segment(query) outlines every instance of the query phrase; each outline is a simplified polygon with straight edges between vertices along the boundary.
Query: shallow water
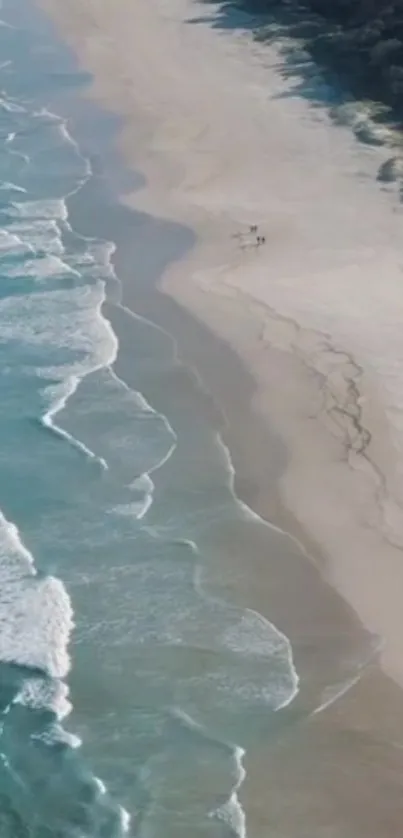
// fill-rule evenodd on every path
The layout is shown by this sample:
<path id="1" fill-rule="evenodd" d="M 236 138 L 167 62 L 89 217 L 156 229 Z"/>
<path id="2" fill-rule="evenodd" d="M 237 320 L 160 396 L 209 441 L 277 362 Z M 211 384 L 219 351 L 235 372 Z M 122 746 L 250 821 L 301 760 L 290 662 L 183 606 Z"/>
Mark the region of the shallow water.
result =
<path id="1" fill-rule="evenodd" d="M 114 243 L 81 235 L 69 225 L 67 200 L 92 178 L 91 163 L 70 134 L 65 121 L 45 105 L 60 91 L 81 86 L 82 78 L 61 54 L 60 69 L 28 17 L 10 28 L 6 4 L 1 28 L 2 70 L 0 170 L 1 203 L 0 308 L 1 401 L 0 562 L 0 677 L 0 821 L 3 835 L 118 836 L 126 832 L 142 836 L 222 836 L 246 833 L 245 818 L 236 793 L 243 782 L 243 750 L 263 733 L 269 738 L 278 728 L 277 718 L 295 695 L 298 683 L 289 640 L 261 615 L 219 597 L 219 546 L 224 536 L 261 523 L 234 497 L 231 459 L 208 415 L 189 413 L 180 378 L 187 373 L 171 366 L 172 344 L 170 337 L 142 318 L 131 318 L 133 382 L 121 381 L 113 367 L 119 342 L 101 308 L 106 296 L 117 297 L 118 281 L 111 264 Z M 153 391 L 158 404 L 166 404 L 170 419 L 153 404 Z"/>

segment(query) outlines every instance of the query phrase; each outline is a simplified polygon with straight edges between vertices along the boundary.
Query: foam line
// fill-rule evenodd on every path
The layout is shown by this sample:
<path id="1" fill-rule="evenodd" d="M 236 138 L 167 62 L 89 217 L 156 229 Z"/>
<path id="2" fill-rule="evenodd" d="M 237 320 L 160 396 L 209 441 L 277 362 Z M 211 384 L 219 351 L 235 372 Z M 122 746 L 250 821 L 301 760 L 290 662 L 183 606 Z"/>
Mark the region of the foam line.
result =
<path id="1" fill-rule="evenodd" d="M 81 379 L 77 376 L 70 376 L 70 379 L 64 381 L 62 386 L 66 391 L 41 418 L 41 422 L 45 428 L 49 429 L 55 434 L 66 441 L 75 448 L 83 453 L 89 458 L 99 463 L 104 470 L 108 470 L 108 465 L 105 459 L 97 455 L 82 442 L 74 437 L 65 430 L 53 422 L 53 417 L 63 410 L 70 396 L 76 391 Z"/>
<path id="2" fill-rule="evenodd" d="M 170 709 L 170 714 L 186 727 L 190 730 L 198 734 L 205 740 L 210 741 L 215 745 L 219 744 L 228 750 L 231 755 L 235 765 L 235 781 L 233 785 L 229 796 L 226 802 L 209 813 L 210 819 L 217 819 L 225 822 L 233 829 L 238 838 L 246 838 L 246 816 L 238 797 L 238 793 L 246 777 L 246 772 L 244 765 L 245 750 L 241 747 L 212 735 L 204 726 L 197 722 L 187 713 L 180 708 L 175 707 Z"/>

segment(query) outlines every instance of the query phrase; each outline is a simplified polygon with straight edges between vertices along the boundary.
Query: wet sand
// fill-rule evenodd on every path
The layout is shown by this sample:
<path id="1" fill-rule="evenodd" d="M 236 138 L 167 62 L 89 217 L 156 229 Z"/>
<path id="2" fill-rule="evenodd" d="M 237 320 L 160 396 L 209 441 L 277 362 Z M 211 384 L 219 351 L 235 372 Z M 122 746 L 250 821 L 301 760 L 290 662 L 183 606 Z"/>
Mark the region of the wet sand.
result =
<path id="1" fill-rule="evenodd" d="M 124 282 L 124 304 L 162 324 L 176 338 L 181 359 L 195 368 L 226 420 L 223 430 L 237 471 L 237 492 L 262 516 L 299 537 L 312 558 L 307 557 L 292 538 L 271 532 L 272 556 L 260 545 L 228 545 L 228 595 L 263 612 L 291 638 L 301 679 L 301 696 L 295 704 L 295 720 L 270 754 L 265 746 L 249 763 L 242 797 L 248 816 L 248 836 L 354 836 L 400 836 L 403 811 L 403 694 L 381 671 L 374 657 L 375 635 L 385 644 L 381 667 L 402 683 L 400 594 L 403 574 L 400 551 L 386 542 L 375 513 L 373 464 L 355 442 L 370 423 L 378 459 L 385 464 L 390 456 L 386 421 L 371 368 L 359 377 L 367 399 L 365 423 L 348 401 L 356 383 L 355 358 L 344 348 L 341 368 L 329 362 L 340 350 L 322 340 L 324 332 L 301 328 L 287 313 L 275 314 L 252 278 L 256 268 L 268 270 L 268 248 L 241 247 L 236 234 L 246 232 L 253 217 L 263 224 L 256 199 L 250 197 L 246 172 L 242 191 L 238 182 L 233 218 L 220 203 L 220 194 L 202 188 L 209 180 L 208 148 L 203 149 L 206 169 L 197 168 L 198 181 L 185 184 L 175 141 L 197 145 L 197 133 L 175 120 L 159 134 L 156 112 L 147 107 L 147 74 L 139 81 L 117 40 L 133 14 L 133 39 L 140 12 L 121 0 L 112 8 L 101 0 L 83 3 L 48 0 L 43 4 L 52 11 L 96 80 L 92 95 L 127 118 L 122 143 L 127 162 L 147 173 L 147 187 L 123 199 L 130 207 L 150 211 L 137 235 L 130 210 L 102 206 L 106 236 L 118 242 L 117 269 Z M 133 276 L 133 265 L 146 230 L 151 246 L 164 250 L 155 223 L 157 216 L 189 223 L 199 237 L 190 254 L 165 272 L 162 283 L 166 295 L 155 293 L 152 282 L 139 284 Z M 120 373 L 130 376 L 130 314 L 112 306 L 107 312 L 120 339 Z M 348 685 L 347 674 L 360 673 L 359 682 L 322 712 L 309 716 L 330 680 L 335 687 L 338 664 L 341 690 Z M 341 424 L 336 423 L 332 398 L 340 410 Z M 337 595 L 328 580 L 344 595 L 346 603 Z M 347 602 L 358 612 L 367 633 Z M 139 84 L 144 102 L 135 97 Z M 162 89 L 158 104 L 164 107 Z M 226 183 L 231 188 L 231 170 Z"/>

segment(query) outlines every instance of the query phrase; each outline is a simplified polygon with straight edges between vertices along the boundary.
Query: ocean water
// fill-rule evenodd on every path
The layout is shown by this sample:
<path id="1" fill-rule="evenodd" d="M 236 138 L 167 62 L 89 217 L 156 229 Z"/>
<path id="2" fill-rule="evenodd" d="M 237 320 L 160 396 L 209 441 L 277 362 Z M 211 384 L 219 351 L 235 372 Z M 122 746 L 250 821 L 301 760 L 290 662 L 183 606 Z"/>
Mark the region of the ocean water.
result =
<path id="1" fill-rule="evenodd" d="M 268 738 L 299 689 L 289 640 L 259 613 L 238 606 L 219 595 L 207 570 L 213 563 L 218 577 L 219 545 L 224 531 L 261 526 L 251 511 L 234 497 L 231 460 L 215 429 L 202 415 L 197 423 L 189 417 L 178 386 L 170 419 L 114 371 L 120 344 L 102 309 L 105 299 L 119 295 L 119 282 L 112 265 L 114 242 L 83 236 L 69 224 L 68 200 L 92 179 L 92 164 L 52 105 L 56 92 L 81 86 L 81 75 L 58 64 L 26 13 L 16 23 L 14 3 L 1 9 L 0 186 L 0 580 L 0 832 L 2 836 L 165 836 L 246 836 L 248 827 L 238 794 L 244 778 L 244 750 L 264 733 Z M 164 394 L 169 336 L 143 318 L 132 316 L 132 363 L 137 379 Z"/>

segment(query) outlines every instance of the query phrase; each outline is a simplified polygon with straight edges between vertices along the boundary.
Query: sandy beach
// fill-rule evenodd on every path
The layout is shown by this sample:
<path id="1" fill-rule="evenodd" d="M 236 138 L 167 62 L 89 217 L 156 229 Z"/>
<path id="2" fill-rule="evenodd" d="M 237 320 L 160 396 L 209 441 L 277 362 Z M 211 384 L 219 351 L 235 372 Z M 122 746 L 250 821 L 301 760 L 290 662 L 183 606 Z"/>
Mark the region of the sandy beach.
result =
<path id="1" fill-rule="evenodd" d="M 260 516 L 296 536 L 308 553 L 302 566 L 297 546 L 280 574 L 289 584 L 273 618 L 273 590 L 259 551 L 251 559 L 241 594 L 264 613 L 270 600 L 270 617 L 289 635 L 301 666 L 325 671 L 329 637 L 337 633 L 362 638 L 360 621 L 374 640 L 363 645 L 363 676 L 338 700 L 303 723 L 294 737 L 286 736 L 272 754 L 263 747 L 248 765 L 243 797 L 251 836 L 391 837 L 401 835 L 403 767 L 403 676 L 401 594 L 403 587 L 403 389 L 400 372 L 403 350 L 401 327 L 401 211 L 397 187 L 381 190 L 375 176 L 391 150 L 359 145 L 350 130 L 333 125 L 325 111 L 313 110 L 304 99 L 286 96 L 289 85 L 279 73 L 280 55 L 276 48 L 255 44 L 248 33 L 211 26 L 216 7 L 187 0 L 175 0 L 167 6 L 162 0 L 118 0 L 112 5 L 106 0 L 42 0 L 41 6 L 54 17 L 60 32 L 76 49 L 82 66 L 95 75 L 90 95 L 124 119 L 120 145 L 127 164 L 145 175 L 146 185 L 121 199 L 128 207 L 190 226 L 198 239 L 186 258 L 170 266 L 159 283 L 164 294 L 143 312 L 171 327 L 183 359 L 195 368 L 227 419 L 224 432 L 235 466 L 237 491 Z M 126 280 L 124 303 L 136 310 L 141 302 Z M 117 266 L 129 275 L 129 245 Z M 257 248 L 253 226 L 257 225 L 266 242 Z M 380 647 L 379 667 L 368 650 Z M 213 335 L 207 343 L 205 326 Z"/>
<path id="2" fill-rule="evenodd" d="M 84 66 L 95 73 L 93 95 L 126 118 L 121 142 L 126 158 L 146 175 L 148 187 L 124 198 L 136 208 L 192 225 L 199 239 L 190 256 L 162 278 L 162 288 L 231 344 L 255 377 L 254 409 L 266 415 L 286 445 L 289 460 L 281 481 L 282 500 L 328 558 L 327 575 L 352 605 L 366 626 L 384 641 L 383 666 L 403 684 L 400 635 L 400 583 L 403 579 L 401 518 L 403 439 L 399 369 L 403 351 L 400 324 L 401 211 L 397 194 L 382 191 L 374 178 L 389 149 L 369 149 L 357 143 L 350 130 L 332 126 L 325 112 L 313 112 L 300 98 L 282 99 L 286 84 L 276 70 L 279 58 L 274 50 L 251 44 L 249 35 L 235 37 L 212 29 L 208 23 L 190 21 L 212 12 L 203 5 L 176 2 L 168 11 L 163 3 L 138 3 L 130 12 L 131 27 L 127 27 L 128 6 L 121 0 L 112 10 L 102 1 L 60 4 L 48 1 L 42 4 L 62 22 L 64 34 L 78 47 Z M 249 246 L 248 227 L 257 223 L 267 238 L 264 248 Z M 377 585 L 361 584 L 369 575 Z"/>

